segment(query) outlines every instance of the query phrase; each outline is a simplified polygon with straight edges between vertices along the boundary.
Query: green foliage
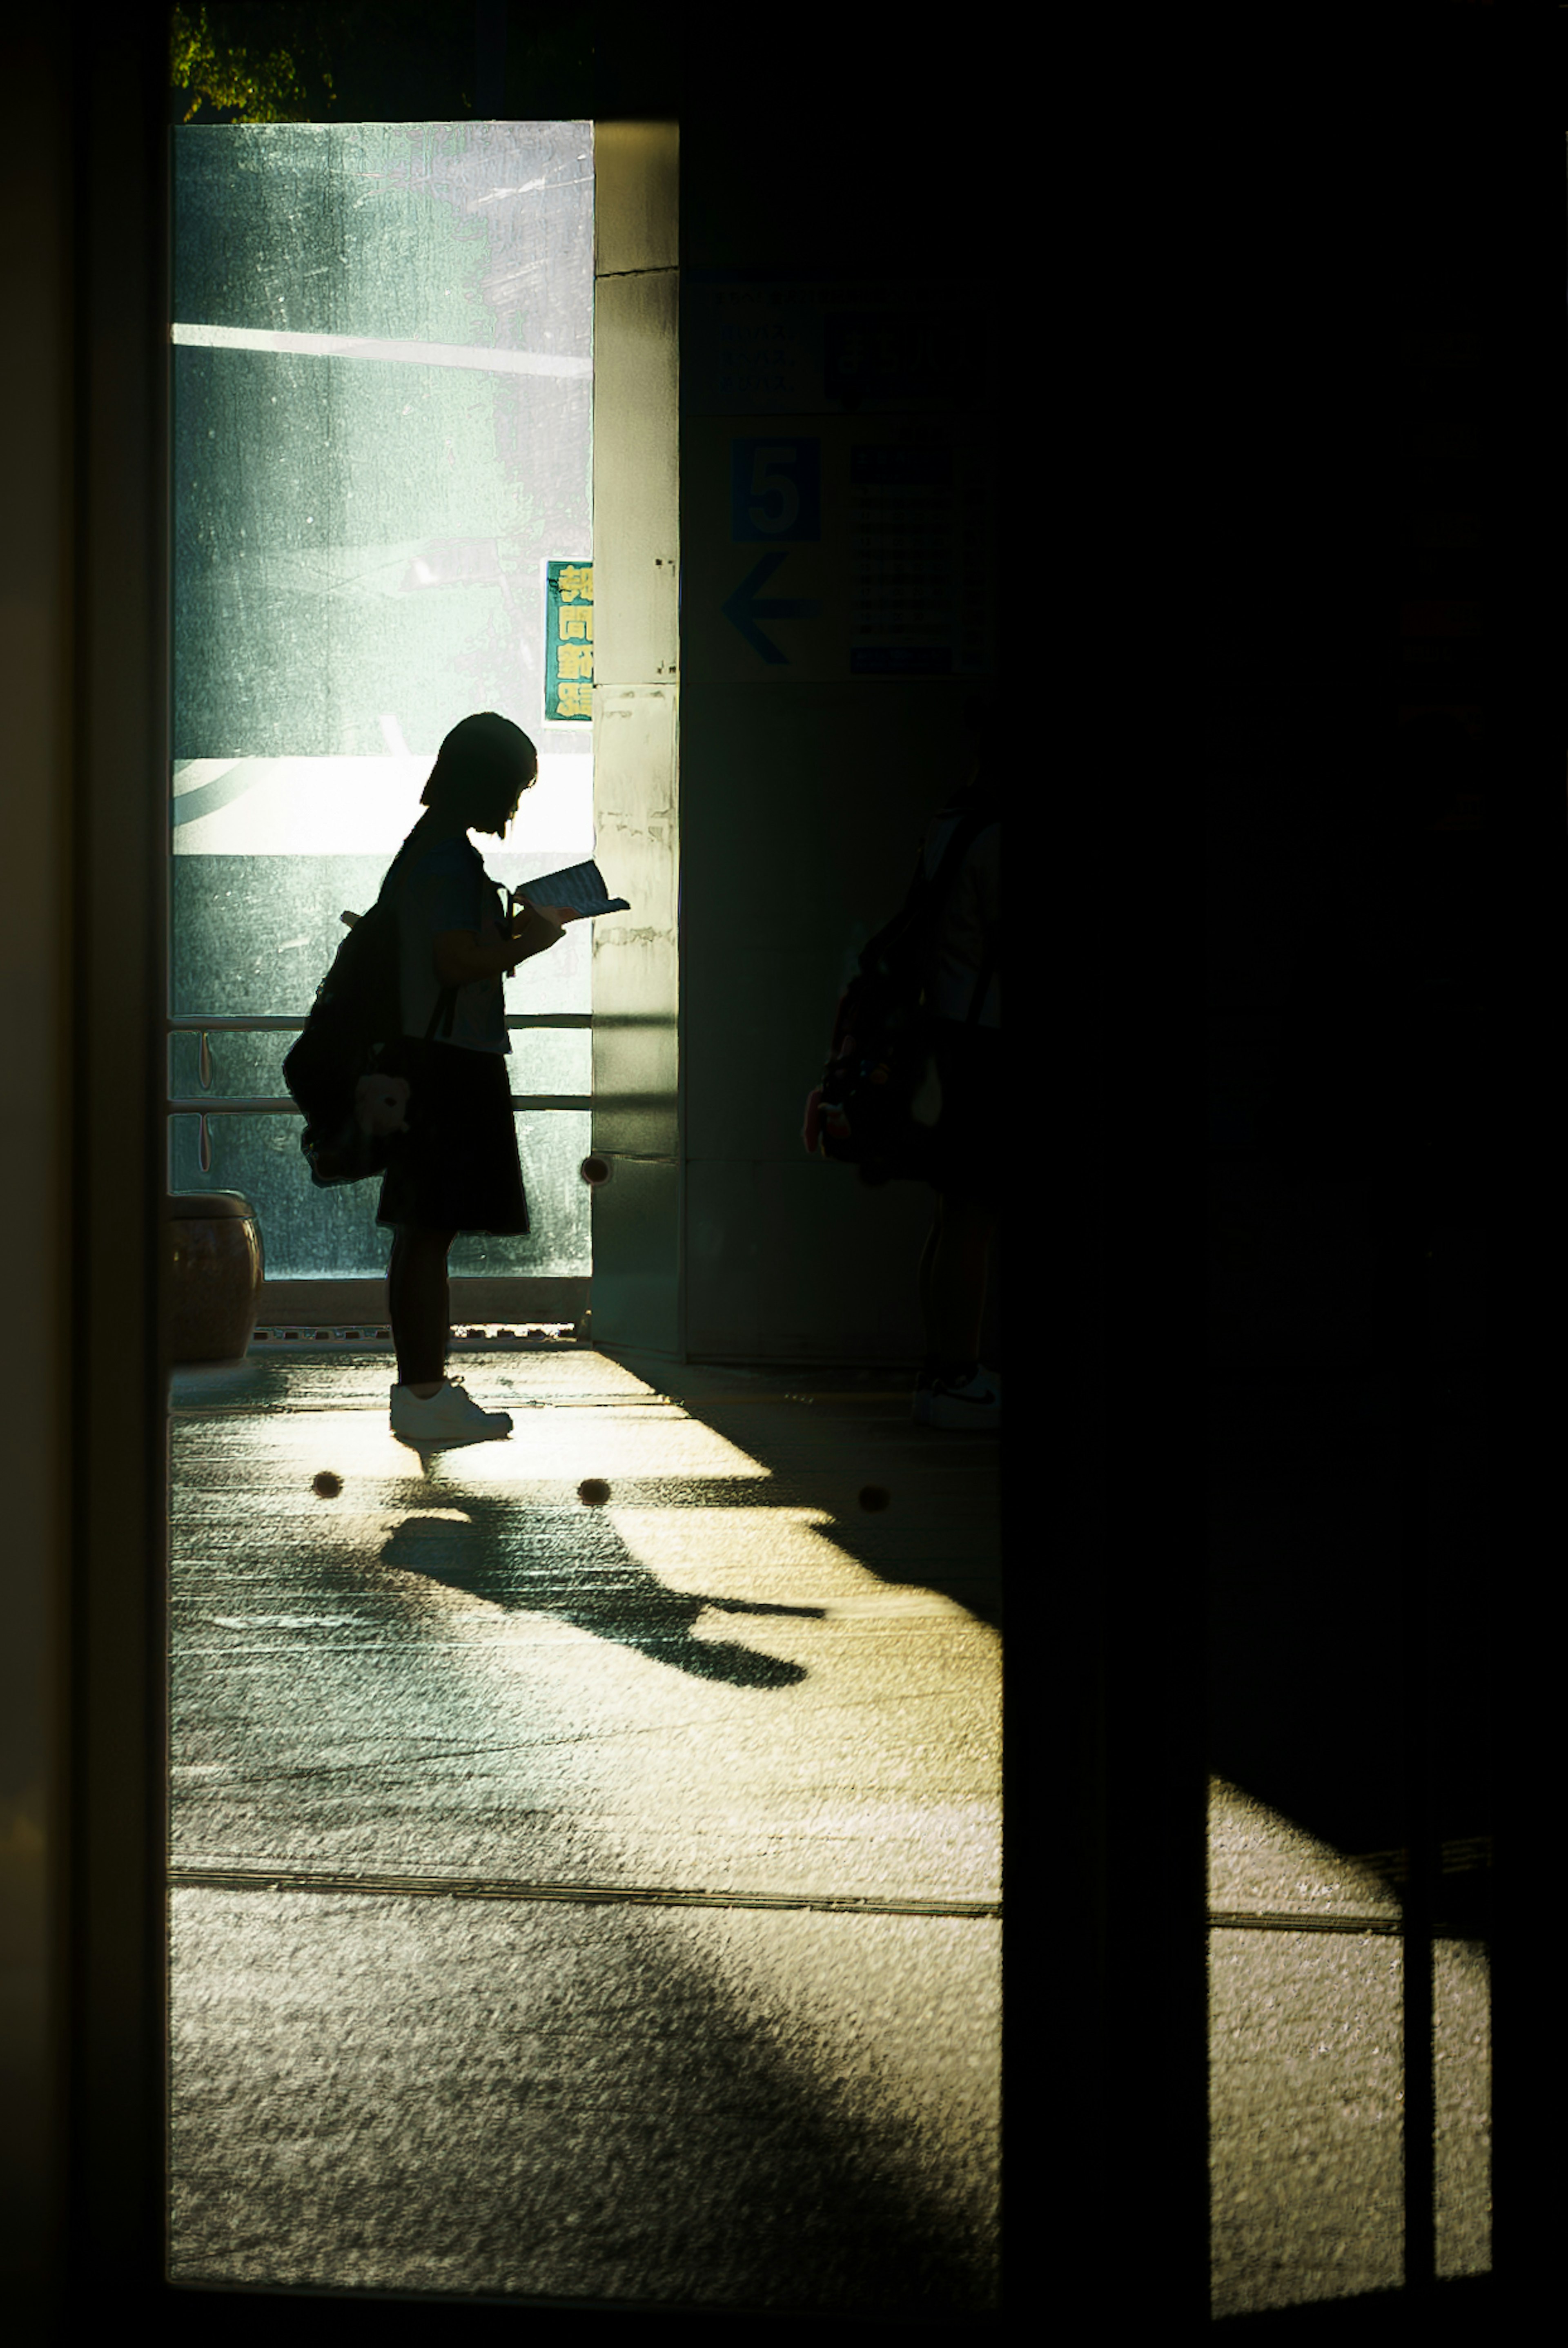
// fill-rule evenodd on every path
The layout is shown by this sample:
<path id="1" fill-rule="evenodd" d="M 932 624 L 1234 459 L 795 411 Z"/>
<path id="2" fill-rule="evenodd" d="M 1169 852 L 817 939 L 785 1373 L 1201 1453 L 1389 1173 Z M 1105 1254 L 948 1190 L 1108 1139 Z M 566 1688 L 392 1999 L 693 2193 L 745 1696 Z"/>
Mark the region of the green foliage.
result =
<path id="1" fill-rule="evenodd" d="M 476 23 L 472 0 L 182 0 L 169 8 L 170 121 L 203 122 L 452 121 L 475 112 Z M 591 118 L 595 110 L 594 18 L 589 0 L 555 0 L 551 9 L 508 8 L 502 114 L 524 119 Z"/>
<path id="2" fill-rule="evenodd" d="M 173 89 L 190 92 L 192 101 L 183 118 L 189 123 L 205 105 L 240 122 L 307 121 L 313 118 L 299 60 L 313 51 L 328 106 L 336 104 L 336 96 L 312 19 L 317 12 L 302 7 L 218 5 L 170 9 L 170 83 Z"/>

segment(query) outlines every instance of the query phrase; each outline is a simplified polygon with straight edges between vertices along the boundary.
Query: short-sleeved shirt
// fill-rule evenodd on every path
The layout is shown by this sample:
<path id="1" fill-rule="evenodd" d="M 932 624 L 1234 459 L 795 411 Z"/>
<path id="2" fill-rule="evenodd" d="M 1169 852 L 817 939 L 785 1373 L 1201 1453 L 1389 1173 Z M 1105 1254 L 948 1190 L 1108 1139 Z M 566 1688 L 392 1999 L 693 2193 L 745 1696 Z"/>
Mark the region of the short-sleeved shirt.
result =
<path id="1" fill-rule="evenodd" d="M 970 842 L 939 917 L 929 1000 L 937 1017 L 968 1021 L 981 966 L 989 953 L 999 956 L 999 819 L 998 816 L 982 828 Z M 966 796 L 933 818 L 924 847 L 927 879 L 934 879 L 949 839 L 970 803 Z M 1001 973 L 998 960 L 978 1014 L 978 1025 L 998 1030 L 1001 1024 Z"/>
<path id="2" fill-rule="evenodd" d="M 403 1028 L 405 1036 L 424 1037 L 442 991 L 435 963 L 435 941 L 444 932 L 458 930 L 477 932 L 483 947 L 506 942 L 507 927 L 501 892 L 487 873 L 479 852 L 465 834 L 446 834 L 426 844 L 406 845 L 393 884 L 399 920 Z M 436 1038 L 470 1050 L 509 1054 L 501 975 L 456 987 L 452 1027 Z"/>

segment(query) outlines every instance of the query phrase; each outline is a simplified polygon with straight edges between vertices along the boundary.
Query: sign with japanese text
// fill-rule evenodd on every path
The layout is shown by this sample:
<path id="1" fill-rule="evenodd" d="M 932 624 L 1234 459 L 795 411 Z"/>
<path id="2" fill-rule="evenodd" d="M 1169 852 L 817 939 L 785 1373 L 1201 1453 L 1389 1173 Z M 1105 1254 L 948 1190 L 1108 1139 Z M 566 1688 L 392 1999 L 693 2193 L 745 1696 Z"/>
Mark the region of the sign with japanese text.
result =
<path id="1" fill-rule="evenodd" d="M 592 563 L 552 560 L 547 565 L 545 716 L 549 722 L 591 721 L 593 641 Z"/>
<path id="2" fill-rule="evenodd" d="M 1002 616 L 996 410 L 999 348 L 996 322 L 948 284 L 716 270 L 682 274 L 682 501 L 687 523 L 681 602 L 682 667 L 688 683 L 781 683 L 983 676 L 995 669 Z"/>
<path id="3" fill-rule="evenodd" d="M 942 417 L 798 416 L 774 418 L 683 417 L 682 492 L 689 521 L 682 598 L 682 655 L 688 682 L 777 682 L 888 677 L 983 675 L 994 656 L 997 594 L 990 470 L 985 448 Z"/>

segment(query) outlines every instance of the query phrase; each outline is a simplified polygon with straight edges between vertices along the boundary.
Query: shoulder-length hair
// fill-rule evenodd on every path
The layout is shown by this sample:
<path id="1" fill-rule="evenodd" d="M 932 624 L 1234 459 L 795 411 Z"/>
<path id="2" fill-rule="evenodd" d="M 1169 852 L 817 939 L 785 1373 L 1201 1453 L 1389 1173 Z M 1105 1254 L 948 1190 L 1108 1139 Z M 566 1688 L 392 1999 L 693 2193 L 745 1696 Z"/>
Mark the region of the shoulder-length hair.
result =
<path id="1" fill-rule="evenodd" d="M 467 828 L 497 831 L 518 795 L 537 768 L 537 750 L 528 736 L 511 721 L 491 711 L 464 717 L 445 737 L 421 798 L 422 805 L 456 816 Z"/>

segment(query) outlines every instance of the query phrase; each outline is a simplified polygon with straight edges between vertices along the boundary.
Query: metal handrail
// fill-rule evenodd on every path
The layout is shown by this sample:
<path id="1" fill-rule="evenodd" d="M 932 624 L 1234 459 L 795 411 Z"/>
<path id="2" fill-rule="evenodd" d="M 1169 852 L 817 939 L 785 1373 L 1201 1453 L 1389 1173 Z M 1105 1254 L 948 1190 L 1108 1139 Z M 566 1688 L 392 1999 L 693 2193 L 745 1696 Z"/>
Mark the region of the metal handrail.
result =
<path id="1" fill-rule="evenodd" d="M 165 1024 L 169 1032 L 302 1032 L 309 1022 L 304 1015 L 257 1014 L 249 1016 L 167 1015 Z M 589 1028 L 597 1023 L 594 1013 L 552 1014 L 505 1014 L 505 1025 L 509 1028 Z M 634 1015 L 630 1020 L 612 1016 L 597 1020 L 600 1025 L 645 1024 Z"/>
<path id="2" fill-rule="evenodd" d="M 301 1117 L 300 1105 L 291 1097 L 216 1097 L 207 1093 L 195 1097 L 165 1098 L 166 1116 L 192 1116 L 202 1119 L 200 1159 L 204 1172 L 210 1162 L 205 1120 L 214 1116 L 274 1114 Z M 302 1033 L 309 1022 L 304 1015 L 258 1014 L 248 1016 L 165 1015 L 167 1033 Z M 505 1014 L 505 1025 L 510 1029 L 589 1029 L 596 1024 L 592 1013 Z M 544 1110 L 592 1111 L 592 1095 L 509 1094 L 509 1105 L 514 1111 Z M 633 1015 L 625 1021 L 612 1016 L 602 1025 L 651 1024 Z"/>
<path id="3" fill-rule="evenodd" d="M 213 1115 L 279 1113 L 302 1117 L 301 1107 L 292 1097 L 248 1097 L 207 1096 L 166 1101 L 167 1113 L 209 1117 Z M 592 1109 L 593 1100 L 590 1095 L 509 1095 L 513 1108 Z"/>

